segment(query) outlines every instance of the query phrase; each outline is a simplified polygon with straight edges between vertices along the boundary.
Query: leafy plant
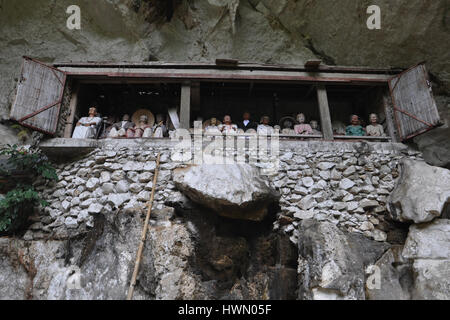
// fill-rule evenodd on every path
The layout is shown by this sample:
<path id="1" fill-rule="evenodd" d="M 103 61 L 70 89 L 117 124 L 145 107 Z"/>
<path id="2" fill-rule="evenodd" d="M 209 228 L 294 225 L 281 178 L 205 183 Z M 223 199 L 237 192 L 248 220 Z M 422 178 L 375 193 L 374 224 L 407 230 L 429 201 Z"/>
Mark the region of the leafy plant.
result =
<path id="1" fill-rule="evenodd" d="M 9 191 L 3 199 L 0 199 L 0 233 L 11 233 L 17 231 L 26 223 L 33 208 L 39 205 L 44 207 L 49 204 L 41 199 L 39 194 L 31 185 L 34 179 L 40 176 L 47 180 L 53 180 L 57 181 L 58 177 L 55 170 L 50 163 L 47 158 L 40 150 L 34 149 L 27 150 L 16 145 L 8 145 L 0 150 L 0 157 L 6 158 L 0 165 L 0 174 L 8 183 L 12 183 L 13 189 Z M 19 175 L 26 177 L 26 182 L 22 183 Z"/>
<path id="2" fill-rule="evenodd" d="M 11 176 L 15 172 L 20 171 L 24 171 L 32 175 L 39 175 L 46 179 L 53 180 L 57 180 L 58 178 L 55 170 L 48 161 L 48 158 L 39 150 L 27 150 L 16 145 L 8 145 L 5 147 L 0 149 L 0 156 L 6 156 L 8 157 L 5 164 L 0 164 L 0 174 L 6 176 Z"/>
<path id="3" fill-rule="evenodd" d="M 26 186 L 20 186 L 6 194 L 5 198 L 0 200 L 0 232 L 13 231 L 21 226 L 28 219 L 28 215 L 22 215 L 24 209 L 31 208 L 40 204 L 42 207 L 48 206 L 48 203 L 40 198 L 39 194 L 32 187 Z"/>

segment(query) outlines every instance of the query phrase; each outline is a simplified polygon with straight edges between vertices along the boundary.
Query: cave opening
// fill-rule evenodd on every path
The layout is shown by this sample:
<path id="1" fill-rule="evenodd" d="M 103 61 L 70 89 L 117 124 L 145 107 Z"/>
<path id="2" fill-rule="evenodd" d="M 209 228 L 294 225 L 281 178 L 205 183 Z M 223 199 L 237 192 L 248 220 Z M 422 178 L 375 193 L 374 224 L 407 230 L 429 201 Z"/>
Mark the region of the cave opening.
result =
<path id="1" fill-rule="evenodd" d="M 273 224 L 276 220 L 277 215 L 281 210 L 277 201 L 267 208 L 269 213 L 264 220 L 259 222 L 226 218 L 220 216 L 208 209 L 195 205 L 188 211 L 177 209 L 177 215 L 194 225 L 196 230 L 195 253 L 190 264 L 195 267 L 195 271 L 201 278 L 203 283 L 210 293 L 217 299 L 236 299 L 236 290 L 245 298 L 268 298 L 273 300 L 284 299 L 296 299 L 297 267 L 298 252 L 296 246 L 289 240 L 289 236 L 280 231 L 273 231 Z"/>

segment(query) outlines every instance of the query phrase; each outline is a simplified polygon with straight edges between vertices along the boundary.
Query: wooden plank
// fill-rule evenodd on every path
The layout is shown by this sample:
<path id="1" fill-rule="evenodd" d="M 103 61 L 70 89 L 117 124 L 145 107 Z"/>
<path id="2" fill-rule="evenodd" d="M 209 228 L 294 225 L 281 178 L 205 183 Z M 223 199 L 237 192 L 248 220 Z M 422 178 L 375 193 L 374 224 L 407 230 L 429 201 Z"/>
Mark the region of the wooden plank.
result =
<path id="1" fill-rule="evenodd" d="M 56 130 L 65 82 L 65 75 L 63 72 L 56 70 L 41 63 L 26 58 L 23 63 L 22 74 L 18 86 L 16 98 L 10 114 L 10 118 L 19 122 L 20 124 L 45 133 L 54 134 Z"/>
<path id="2" fill-rule="evenodd" d="M 321 120 L 321 126 L 323 135 L 325 140 L 334 140 L 331 118 L 329 108 L 327 93 L 325 86 L 321 85 L 317 85 L 317 94 L 320 114 Z"/>
<path id="3" fill-rule="evenodd" d="M 396 142 L 398 141 L 397 136 L 398 134 L 395 128 L 393 109 L 391 98 L 388 94 L 383 94 L 383 101 L 386 118 L 387 127 L 389 136 L 392 138 L 392 142 Z"/>
<path id="4" fill-rule="evenodd" d="M 343 73 L 329 73 L 320 71 L 316 72 L 288 71 L 249 70 L 211 69 L 178 69 L 168 68 L 163 70 L 151 68 L 146 69 L 138 68 L 107 68 L 69 67 L 61 67 L 60 69 L 66 72 L 71 76 L 84 76 L 95 77 L 118 78 L 137 78 L 160 79 L 194 80 L 198 81 L 205 80 L 243 80 L 247 81 L 251 80 L 260 81 L 288 81 L 331 82 L 342 83 L 346 84 L 351 83 L 363 83 L 384 84 L 392 77 L 388 74 Z"/>
<path id="5" fill-rule="evenodd" d="M 440 124 L 440 117 L 427 80 L 427 73 L 424 65 L 419 65 L 406 71 L 397 77 L 390 80 L 389 83 L 394 109 L 394 114 L 400 138 L 403 141 L 411 138 L 432 129 Z"/>
<path id="6" fill-rule="evenodd" d="M 180 109 L 180 127 L 184 129 L 189 129 L 190 127 L 190 123 L 191 101 L 191 88 L 190 84 L 183 84 L 181 87 Z"/>
<path id="7" fill-rule="evenodd" d="M 70 113 L 67 119 L 64 135 L 65 138 L 71 138 L 72 136 L 73 127 L 75 119 L 76 109 L 78 103 L 79 87 L 81 87 L 77 84 L 75 84 L 74 87 L 71 97 L 69 109 L 70 109 Z"/>

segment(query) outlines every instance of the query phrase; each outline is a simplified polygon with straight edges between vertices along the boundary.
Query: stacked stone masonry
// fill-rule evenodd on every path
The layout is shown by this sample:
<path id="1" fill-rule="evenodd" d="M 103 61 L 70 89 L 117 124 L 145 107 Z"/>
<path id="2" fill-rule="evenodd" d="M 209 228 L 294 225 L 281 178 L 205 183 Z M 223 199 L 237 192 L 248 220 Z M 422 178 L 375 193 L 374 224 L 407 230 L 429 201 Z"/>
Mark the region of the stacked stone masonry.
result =
<path id="1" fill-rule="evenodd" d="M 421 160 L 421 154 L 411 150 L 402 144 L 374 143 L 280 142 L 279 169 L 269 176 L 270 183 L 281 193 L 280 209 L 274 224 L 274 230 L 280 229 L 289 235 L 292 242 L 298 244 L 298 225 L 303 220 L 312 218 L 318 221 L 328 221 L 347 231 L 362 234 L 369 238 L 382 242 L 387 240 L 386 207 L 387 198 L 394 189 L 396 180 L 399 176 L 398 165 L 402 158 Z M 90 230 L 94 225 L 94 216 L 101 214 L 109 214 L 145 212 L 152 188 L 157 154 L 161 152 L 161 163 L 155 196 L 154 209 L 161 210 L 165 208 L 167 202 L 172 202 L 181 196 L 172 180 L 172 170 L 187 164 L 173 161 L 173 143 L 149 142 L 138 145 L 103 144 L 78 160 L 57 164 L 59 181 L 50 185 L 45 185 L 40 181 L 35 182 L 37 189 L 41 191 L 50 205 L 41 211 L 34 217 L 36 221 L 24 235 L 24 240 L 57 239 L 67 239 Z M 278 160 L 269 158 L 258 161 L 257 166 L 264 167 L 264 162 Z"/>

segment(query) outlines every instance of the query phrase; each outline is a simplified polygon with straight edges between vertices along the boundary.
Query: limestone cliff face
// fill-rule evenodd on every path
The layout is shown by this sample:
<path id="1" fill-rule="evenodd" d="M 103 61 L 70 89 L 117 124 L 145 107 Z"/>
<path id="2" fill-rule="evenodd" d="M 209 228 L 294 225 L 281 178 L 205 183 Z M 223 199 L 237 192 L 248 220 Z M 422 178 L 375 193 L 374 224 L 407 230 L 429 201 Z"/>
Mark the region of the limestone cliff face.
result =
<path id="1" fill-rule="evenodd" d="M 442 116 L 447 128 L 450 122 L 448 93 L 450 88 L 450 52 L 448 42 L 450 27 L 450 6 L 446 0 L 424 1 L 419 0 L 375 1 L 381 8 L 381 30 L 368 30 L 366 23 L 368 16 L 366 10 L 372 1 L 288 0 L 273 1 L 267 0 L 105 0 L 98 1 L 78 0 L 49 1 L 0 0 L 0 120 L 8 118 L 10 108 L 14 98 L 15 85 L 20 72 L 21 56 L 28 55 L 46 62 L 63 61 L 147 61 L 155 60 L 176 61 L 212 61 L 218 57 L 236 58 L 242 61 L 252 61 L 270 63 L 303 64 L 306 59 L 319 58 L 329 64 L 383 67 L 408 67 L 425 60 L 435 82 L 434 90 Z M 442 147 L 449 129 L 442 129 L 437 133 L 427 135 L 415 142 L 426 152 L 425 156 L 432 165 L 448 166 L 450 162 L 448 153 Z M 70 30 L 66 27 L 67 7 L 73 4 L 80 5 L 82 17 L 82 30 Z"/>

